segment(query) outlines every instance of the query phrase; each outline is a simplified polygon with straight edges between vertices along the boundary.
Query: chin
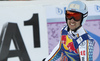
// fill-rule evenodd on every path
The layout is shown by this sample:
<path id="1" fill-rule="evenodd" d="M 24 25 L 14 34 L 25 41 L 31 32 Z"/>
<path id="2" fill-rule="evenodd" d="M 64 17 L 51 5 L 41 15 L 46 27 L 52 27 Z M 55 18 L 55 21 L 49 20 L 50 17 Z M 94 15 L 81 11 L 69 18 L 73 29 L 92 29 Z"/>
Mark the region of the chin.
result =
<path id="1" fill-rule="evenodd" d="M 71 29 L 73 31 L 76 29 Z"/>

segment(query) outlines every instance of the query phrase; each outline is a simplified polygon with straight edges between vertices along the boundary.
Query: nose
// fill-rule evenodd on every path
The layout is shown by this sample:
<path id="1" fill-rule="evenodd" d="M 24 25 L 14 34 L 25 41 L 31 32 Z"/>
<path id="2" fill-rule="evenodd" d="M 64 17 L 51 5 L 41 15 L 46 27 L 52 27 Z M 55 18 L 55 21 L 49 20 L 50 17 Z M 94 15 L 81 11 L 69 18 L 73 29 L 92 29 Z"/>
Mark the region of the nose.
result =
<path id="1" fill-rule="evenodd" d="M 73 19 L 69 20 L 72 22 L 75 22 L 75 20 Z"/>

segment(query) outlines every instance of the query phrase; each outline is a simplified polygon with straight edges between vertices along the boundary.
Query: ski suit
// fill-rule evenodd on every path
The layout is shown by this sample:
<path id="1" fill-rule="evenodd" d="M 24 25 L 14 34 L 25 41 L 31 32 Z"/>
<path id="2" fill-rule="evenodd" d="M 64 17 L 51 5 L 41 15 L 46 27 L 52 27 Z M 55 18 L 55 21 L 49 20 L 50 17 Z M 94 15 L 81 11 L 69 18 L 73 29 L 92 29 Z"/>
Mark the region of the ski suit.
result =
<path id="1" fill-rule="evenodd" d="M 61 60 L 59 61 L 93 61 L 93 50 L 94 42 L 93 38 L 90 37 L 88 33 L 84 30 L 82 26 L 75 32 L 70 30 L 71 31 L 67 31 L 68 26 L 67 25 L 63 27 L 61 31 L 61 39 L 57 46 L 53 49 L 49 56 L 44 60 L 47 61 L 55 61 L 59 58 L 61 57 Z"/>

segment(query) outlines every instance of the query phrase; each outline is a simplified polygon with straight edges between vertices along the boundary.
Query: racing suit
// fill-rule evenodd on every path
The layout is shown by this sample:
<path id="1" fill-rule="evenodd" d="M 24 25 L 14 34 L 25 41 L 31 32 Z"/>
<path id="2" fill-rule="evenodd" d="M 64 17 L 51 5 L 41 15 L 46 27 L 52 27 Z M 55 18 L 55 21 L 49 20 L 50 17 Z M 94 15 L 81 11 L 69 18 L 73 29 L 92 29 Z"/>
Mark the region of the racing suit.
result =
<path id="1" fill-rule="evenodd" d="M 61 39 L 57 46 L 56 46 L 50 54 L 45 60 L 46 61 L 55 61 L 59 58 L 61 57 L 61 60 L 59 61 L 93 61 L 93 48 L 94 42 L 93 38 L 90 37 L 88 33 L 84 30 L 82 26 L 75 32 L 70 30 L 71 31 L 67 31 L 68 26 L 67 25 L 63 27 L 61 31 Z"/>

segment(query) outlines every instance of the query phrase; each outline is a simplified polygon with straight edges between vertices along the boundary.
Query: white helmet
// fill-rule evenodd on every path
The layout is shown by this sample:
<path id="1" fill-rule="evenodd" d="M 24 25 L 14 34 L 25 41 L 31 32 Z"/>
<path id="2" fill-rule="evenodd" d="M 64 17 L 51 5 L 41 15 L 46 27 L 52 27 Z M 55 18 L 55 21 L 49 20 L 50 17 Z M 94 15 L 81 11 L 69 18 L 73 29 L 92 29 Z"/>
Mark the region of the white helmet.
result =
<path id="1" fill-rule="evenodd" d="M 69 4 L 67 9 L 66 10 L 74 11 L 79 12 L 83 14 L 82 19 L 83 19 L 81 24 L 82 26 L 85 22 L 87 18 L 88 14 L 88 10 L 86 4 L 80 1 L 74 1 Z"/>

